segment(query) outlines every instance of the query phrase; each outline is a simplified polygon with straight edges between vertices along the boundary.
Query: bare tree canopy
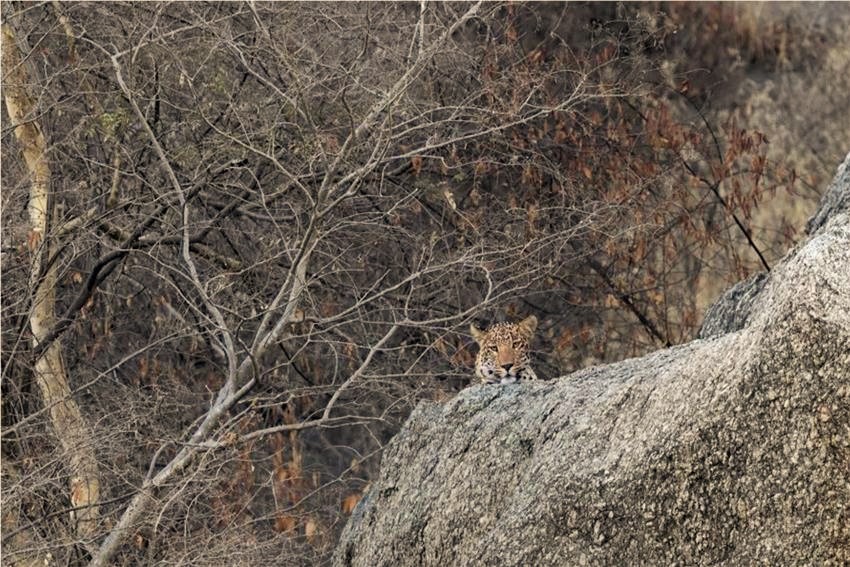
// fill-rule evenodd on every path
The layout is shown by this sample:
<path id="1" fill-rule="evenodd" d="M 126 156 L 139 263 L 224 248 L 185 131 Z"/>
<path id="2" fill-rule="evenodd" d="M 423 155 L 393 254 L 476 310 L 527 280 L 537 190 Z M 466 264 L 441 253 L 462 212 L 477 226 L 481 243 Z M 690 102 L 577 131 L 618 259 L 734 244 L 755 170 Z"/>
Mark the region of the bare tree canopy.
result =
<path id="1" fill-rule="evenodd" d="M 469 326 L 536 315 L 535 370 L 545 380 L 596 362 L 622 359 L 695 337 L 703 308 L 724 285 L 770 267 L 795 238 L 795 226 L 817 199 L 817 175 L 829 175 L 830 159 L 778 152 L 763 131 L 716 104 L 715 79 L 692 71 L 726 64 L 729 56 L 696 21 L 726 22 L 731 12 L 716 7 L 469 3 L 56 2 L 3 4 L 2 347 L 3 554 L 13 564 L 311 564 L 328 560 L 342 525 L 374 475 L 382 449 L 420 399 L 445 400 L 473 380 L 474 341 L 466 334 Z M 786 66 L 809 77 L 845 65 L 804 42 L 750 43 L 741 19 L 723 31 L 745 48 L 753 66 Z M 805 211 L 792 219 L 761 215 L 769 197 Z M 823 121 L 846 101 L 824 90 Z M 847 141 L 845 128 L 824 128 L 825 145 Z M 818 46 L 843 42 L 826 27 Z M 711 62 L 690 53 L 724 53 Z"/>

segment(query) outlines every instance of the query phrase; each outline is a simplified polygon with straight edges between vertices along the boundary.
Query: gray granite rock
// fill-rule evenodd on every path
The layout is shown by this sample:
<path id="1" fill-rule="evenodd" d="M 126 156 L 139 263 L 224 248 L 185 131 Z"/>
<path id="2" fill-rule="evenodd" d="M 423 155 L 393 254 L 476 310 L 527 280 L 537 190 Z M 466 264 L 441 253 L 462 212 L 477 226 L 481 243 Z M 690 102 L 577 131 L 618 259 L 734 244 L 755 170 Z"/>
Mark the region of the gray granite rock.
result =
<path id="1" fill-rule="evenodd" d="M 848 153 L 844 161 L 839 167 L 836 175 L 833 181 L 828 188 L 823 197 L 816 213 L 808 222 L 806 226 L 806 233 L 812 235 L 824 225 L 827 219 L 841 212 L 850 213 L 850 177 L 850 153 Z"/>
<path id="2" fill-rule="evenodd" d="M 768 277 L 768 273 L 762 272 L 736 284 L 728 290 L 707 310 L 697 338 L 707 338 L 739 330 L 746 325 L 754 301 L 762 289 Z M 823 196 L 817 211 L 806 225 L 806 234 L 812 235 L 823 226 L 827 219 L 842 212 L 850 213 L 850 152 L 839 167 L 836 176 Z"/>
<path id="3" fill-rule="evenodd" d="M 711 305 L 707 311 L 697 338 L 709 338 L 738 330 L 746 326 L 753 305 L 769 276 L 766 272 L 762 272 L 736 284 L 725 292 L 720 298 Z"/>
<path id="4" fill-rule="evenodd" d="M 611 365 L 589 368 L 555 381 L 469 388 L 445 405 L 421 404 L 384 452 L 380 474 L 346 526 L 333 560 L 336 567 L 492 565 L 850 565 L 850 214 L 848 206 L 847 162 L 810 225 L 811 235 L 767 275 L 730 293 L 741 310 L 728 309 L 703 339 Z"/>

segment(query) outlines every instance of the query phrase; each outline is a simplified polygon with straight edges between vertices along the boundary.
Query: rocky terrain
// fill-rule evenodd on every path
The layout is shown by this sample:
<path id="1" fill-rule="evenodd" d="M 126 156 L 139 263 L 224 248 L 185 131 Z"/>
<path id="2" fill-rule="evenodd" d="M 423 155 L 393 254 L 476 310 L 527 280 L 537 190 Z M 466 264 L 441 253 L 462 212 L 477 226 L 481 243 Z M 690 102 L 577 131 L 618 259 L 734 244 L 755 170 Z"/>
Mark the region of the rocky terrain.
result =
<path id="1" fill-rule="evenodd" d="M 380 475 L 349 520 L 335 555 L 335 566 L 472 565 L 803 565 L 837 565 L 850 563 L 850 154 L 807 227 L 808 234 L 773 270 L 733 287 L 708 312 L 699 339 L 640 358 L 588 369 L 548 382 L 469 388 L 447 404 L 421 404 L 384 453 Z"/>

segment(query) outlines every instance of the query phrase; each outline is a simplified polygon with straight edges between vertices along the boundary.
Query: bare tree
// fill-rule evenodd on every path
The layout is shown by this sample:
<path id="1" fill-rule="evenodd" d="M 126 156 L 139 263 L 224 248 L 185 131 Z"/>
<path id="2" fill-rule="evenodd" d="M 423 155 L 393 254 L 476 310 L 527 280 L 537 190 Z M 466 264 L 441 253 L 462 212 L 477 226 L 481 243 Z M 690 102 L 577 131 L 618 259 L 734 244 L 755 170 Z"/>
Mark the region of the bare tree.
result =
<path id="1" fill-rule="evenodd" d="M 28 203 L 30 226 L 27 244 L 32 252 L 28 283 L 32 295 L 28 318 L 33 347 L 40 350 L 33 363 L 33 378 L 39 389 L 44 406 L 48 411 L 52 428 L 62 447 L 69 471 L 69 492 L 71 506 L 74 510 L 71 516 L 78 536 L 88 543 L 92 542 L 97 531 L 100 486 L 98 464 L 93 450 L 91 433 L 78 405 L 70 394 L 69 380 L 58 342 L 42 346 L 47 335 L 56 324 L 55 312 L 57 272 L 54 255 L 58 249 L 48 236 L 54 209 L 54 198 L 51 191 L 51 172 L 44 135 L 37 119 L 34 98 L 28 87 L 31 82 L 11 25 L 4 25 L 2 29 L 2 61 L 8 77 L 4 96 L 7 110 L 27 166 L 30 189 Z"/>
<path id="2" fill-rule="evenodd" d="M 464 333 L 471 320 L 538 314 L 541 351 L 574 349 L 582 361 L 596 352 L 586 314 L 628 322 L 606 337 L 609 358 L 677 341 L 697 323 L 670 324 L 665 298 L 685 296 L 680 286 L 661 281 L 700 255 L 692 250 L 705 230 L 677 238 L 709 209 L 705 196 L 675 182 L 715 170 L 694 130 L 669 118 L 646 77 L 658 70 L 644 46 L 664 34 L 629 18 L 601 28 L 579 26 L 565 7 L 491 4 L 58 3 L 5 5 L 25 64 L 40 70 L 26 79 L 11 71 L 4 39 L 4 92 L 25 84 L 29 106 L 7 110 L 11 126 L 3 130 L 3 370 L 4 550 L 13 561 L 41 561 L 49 554 L 67 563 L 266 564 L 270 559 L 299 566 L 326 556 L 341 522 L 363 493 L 384 445 L 418 400 L 444 398 L 469 382 L 473 345 Z M 14 210 L 36 185 L 52 192 L 55 221 L 44 216 L 37 242 Z M 19 158 L 36 146 L 21 137 L 27 126 L 39 125 L 44 138 L 35 155 L 44 172 L 32 176 Z M 46 392 L 40 360 L 65 360 L 62 389 Z M 541 353 L 542 375 L 551 378 L 575 365 Z M 743 162 L 758 150 L 741 142 L 733 158 Z M 52 416 L 59 408 L 77 408 L 69 425 Z M 68 455 L 68 461 L 54 453 L 54 436 Z"/>

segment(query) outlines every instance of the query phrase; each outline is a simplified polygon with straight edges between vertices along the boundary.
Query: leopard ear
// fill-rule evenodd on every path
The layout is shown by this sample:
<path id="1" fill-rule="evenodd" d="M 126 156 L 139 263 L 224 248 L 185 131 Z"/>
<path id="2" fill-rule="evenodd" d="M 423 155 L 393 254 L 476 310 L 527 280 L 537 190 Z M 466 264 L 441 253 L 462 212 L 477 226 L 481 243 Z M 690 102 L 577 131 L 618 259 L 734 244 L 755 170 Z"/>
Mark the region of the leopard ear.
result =
<path id="1" fill-rule="evenodd" d="M 474 323 L 470 325 L 469 330 L 471 335 L 478 344 L 481 344 L 485 337 L 486 333 L 480 329 L 476 327 Z"/>
<path id="2" fill-rule="evenodd" d="M 517 324 L 518 329 L 523 336 L 527 339 L 531 339 L 537 327 L 538 322 L 536 317 L 534 315 L 530 315 Z"/>

